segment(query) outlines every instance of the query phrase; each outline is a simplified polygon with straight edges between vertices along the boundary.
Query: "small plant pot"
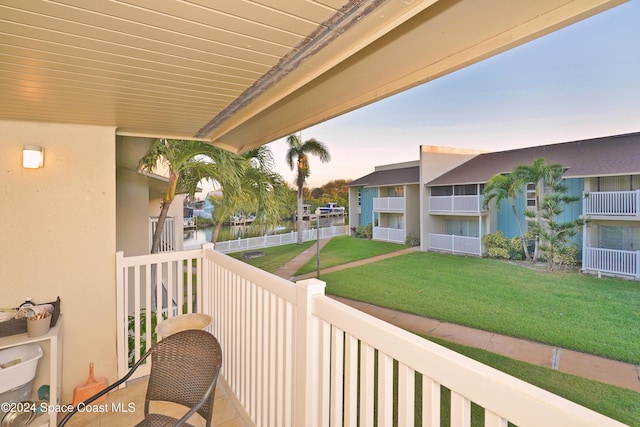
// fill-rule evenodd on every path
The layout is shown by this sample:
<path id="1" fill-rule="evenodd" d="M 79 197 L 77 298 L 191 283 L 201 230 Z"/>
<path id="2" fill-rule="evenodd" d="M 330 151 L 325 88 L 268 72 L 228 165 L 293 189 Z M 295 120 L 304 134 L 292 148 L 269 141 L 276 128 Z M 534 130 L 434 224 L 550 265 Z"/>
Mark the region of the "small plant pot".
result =
<path id="1" fill-rule="evenodd" d="M 50 327 L 51 319 L 51 316 L 35 319 L 27 318 L 27 333 L 29 337 L 37 337 L 45 334 L 49 331 Z"/>

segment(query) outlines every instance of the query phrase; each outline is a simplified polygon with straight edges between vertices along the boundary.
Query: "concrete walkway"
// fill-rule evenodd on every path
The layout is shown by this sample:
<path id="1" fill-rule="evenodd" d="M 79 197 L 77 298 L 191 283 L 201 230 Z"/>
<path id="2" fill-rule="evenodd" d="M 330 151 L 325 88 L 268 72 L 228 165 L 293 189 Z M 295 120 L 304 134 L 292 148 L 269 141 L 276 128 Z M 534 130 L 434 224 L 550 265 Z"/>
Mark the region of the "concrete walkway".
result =
<path id="1" fill-rule="evenodd" d="M 548 345 L 510 337 L 401 312 L 369 304 L 337 297 L 332 297 L 337 300 L 401 328 L 422 335 L 431 336 L 439 339 L 485 350 L 518 360 L 606 383 L 640 392 L 640 366 L 620 362 Z M 277 271 L 276 275 L 294 281 L 316 276 L 316 272 L 294 277 L 296 271 L 316 255 L 317 245 L 313 245 Z M 320 270 L 320 275 L 401 255 L 418 250 L 418 248 L 410 248 L 326 269 Z M 330 239 L 320 240 L 321 249 Z"/>

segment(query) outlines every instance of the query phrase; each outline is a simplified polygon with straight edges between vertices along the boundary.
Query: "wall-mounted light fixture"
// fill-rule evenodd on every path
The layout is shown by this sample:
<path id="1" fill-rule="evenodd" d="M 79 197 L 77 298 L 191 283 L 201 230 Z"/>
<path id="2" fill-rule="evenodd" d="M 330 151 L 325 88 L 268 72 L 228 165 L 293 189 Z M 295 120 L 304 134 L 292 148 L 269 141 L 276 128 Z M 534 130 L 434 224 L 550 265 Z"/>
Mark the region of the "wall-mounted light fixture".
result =
<path id="1" fill-rule="evenodd" d="M 23 148 L 23 168 L 39 168 L 43 167 L 44 157 L 44 150 L 42 147 L 34 145 L 25 145 Z"/>

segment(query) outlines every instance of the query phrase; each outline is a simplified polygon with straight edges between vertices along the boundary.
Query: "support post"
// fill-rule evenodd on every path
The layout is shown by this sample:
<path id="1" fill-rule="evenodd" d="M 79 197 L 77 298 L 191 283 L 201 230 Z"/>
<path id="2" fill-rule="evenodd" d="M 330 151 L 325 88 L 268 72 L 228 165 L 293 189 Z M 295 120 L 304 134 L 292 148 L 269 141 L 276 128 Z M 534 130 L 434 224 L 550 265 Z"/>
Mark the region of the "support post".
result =
<path id="1" fill-rule="evenodd" d="M 307 279 L 296 282 L 296 307 L 294 361 L 295 368 L 294 389 L 294 400 L 293 404 L 294 412 L 294 425 L 311 427 L 317 425 L 320 416 L 318 412 L 321 386 L 320 367 L 320 329 L 317 324 L 312 313 L 313 297 L 324 295 L 326 283 L 316 279 Z"/>
<path id="2" fill-rule="evenodd" d="M 198 272 L 197 277 L 199 281 L 196 288 L 198 293 L 197 298 L 198 303 L 197 305 L 199 312 L 204 313 L 211 314 L 213 310 L 212 303 L 212 292 L 211 285 L 212 281 L 209 276 L 211 271 L 208 267 L 208 263 L 205 252 L 214 250 L 214 243 L 209 242 L 202 244 L 202 253 L 198 262 Z M 210 325 L 209 330 L 213 333 Z M 187 274 L 192 274 L 189 270 Z"/>
<path id="3" fill-rule="evenodd" d="M 118 376 L 120 377 L 128 371 L 128 345 L 126 333 L 127 327 L 125 319 L 127 315 L 125 305 L 125 277 L 126 271 L 124 265 L 124 252 L 118 251 L 116 254 L 116 296 L 117 300 L 116 307 L 117 347 L 117 353 L 118 357 L 117 364 Z"/>

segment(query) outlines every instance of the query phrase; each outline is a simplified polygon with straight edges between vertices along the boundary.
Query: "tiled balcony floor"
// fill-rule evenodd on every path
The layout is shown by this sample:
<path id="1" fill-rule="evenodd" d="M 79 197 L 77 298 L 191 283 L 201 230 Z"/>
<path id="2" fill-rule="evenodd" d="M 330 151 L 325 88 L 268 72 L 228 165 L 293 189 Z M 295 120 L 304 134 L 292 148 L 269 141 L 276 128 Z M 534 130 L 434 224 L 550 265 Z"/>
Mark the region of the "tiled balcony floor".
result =
<path id="1" fill-rule="evenodd" d="M 72 427 L 106 427 L 115 426 L 122 427 L 133 426 L 144 418 L 144 399 L 146 390 L 147 378 L 130 382 L 126 388 L 109 393 L 107 400 L 99 404 L 106 410 L 102 413 L 76 413 L 65 426 Z M 212 426 L 225 427 L 242 427 L 249 426 L 240 415 L 227 393 L 226 389 L 218 381 L 215 397 Z M 151 406 L 151 411 L 174 416 L 178 418 L 184 414 L 186 409 L 177 405 L 155 402 Z M 196 427 L 204 427 L 206 422 L 196 413 L 188 422 Z M 135 409 L 130 412 L 118 412 L 112 404 L 126 408 L 130 406 Z M 59 420 L 63 419 L 63 414 L 59 415 Z"/>

